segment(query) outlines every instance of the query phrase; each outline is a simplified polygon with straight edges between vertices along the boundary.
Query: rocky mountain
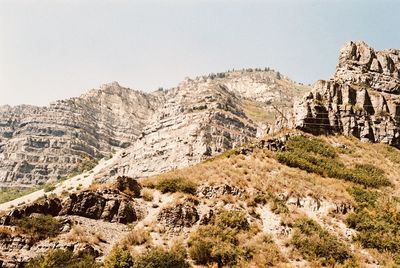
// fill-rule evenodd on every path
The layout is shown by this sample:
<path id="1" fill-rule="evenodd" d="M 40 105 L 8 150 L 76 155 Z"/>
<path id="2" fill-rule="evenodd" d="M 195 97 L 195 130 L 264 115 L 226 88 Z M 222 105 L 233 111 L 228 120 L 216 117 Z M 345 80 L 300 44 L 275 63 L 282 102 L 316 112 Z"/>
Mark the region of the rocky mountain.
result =
<path id="1" fill-rule="evenodd" d="M 308 88 L 295 83 L 274 71 L 267 69 L 246 70 L 215 74 L 185 80 L 175 88 L 148 93 L 141 92 L 122 87 L 116 82 L 104 85 L 99 89 L 94 89 L 79 97 L 55 102 L 46 107 L 38 107 L 22 105 L 14 107 L 4 106 L 0 108 L 0 181 L 2 186 L 38 184 L 61 177 L 93 160 L 109 155 L 119 149 L 128 148 L 123 158 L 110 173 L 119 175 L 145 176 L 196 163 L 210 156 L 248 141 L 257 136 L 257 130 L 261 133 L 268 131 L 268 125 L 276 112 L 271 106 L 287 107 L 289 99 L 303 92 Z"/>
<path id="2" fill-rule="evenodd" d="M 155 111 L 155 107 L 164 100 L 161 94 L 146 94 L 119 86 L 118 83 L 103 85 L 99 90 L 92 90 L 79 97 L 55 102 L 46 107 L 37 107 L 24 105 L 15 107 L 3 106 L 0 110 L 0 181 L 3 185 L 12 184 L 34 184 L 43 183 L 52 178 L 54 179 L 67 173 L 77 167 L 83 162 L 109 154 L 114 150 L 128 147 L 141 133 L 142 129 Z"/>
<path id="3" fill-rule="evenodd" d="M 317 134 L 328 133 L 338 133 L 357 137 L 364 141 L 388 143 L 398 148 L 400 144 L 400 50 L 391 49 L 382 51 L 376 51 L 363 42 L 349 42 L 340 51 L 339 61 L 335 73 L 329 81 L 319 81 L 313 86 L 313 90 L 300 100 L 294 103 L 293 113 L 280 120 L 281 124 Z"/>

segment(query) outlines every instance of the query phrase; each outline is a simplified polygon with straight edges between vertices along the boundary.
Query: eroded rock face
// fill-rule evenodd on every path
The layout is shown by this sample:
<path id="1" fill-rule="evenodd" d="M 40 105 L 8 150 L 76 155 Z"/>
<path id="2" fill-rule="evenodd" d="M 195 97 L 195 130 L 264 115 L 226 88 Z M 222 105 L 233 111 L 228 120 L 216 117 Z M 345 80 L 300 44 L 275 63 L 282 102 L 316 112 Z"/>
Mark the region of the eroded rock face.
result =
<path id="1" fill-rule="evenodd" d="M 197 195 L 200 197 L 209 198 L 213 198 L 220 197 L 224 195 L 228 195 L 239 196 L 243 194 L 244 190 L 240 189 L 237 187 L 226 184 L 221 184 L 223 185 L 214 185 L 216 186 L 204 185 L 200 186 L 197 190 Z"/>
<path id="2" fill-rule="evenodd" d="M 330 81 L 318 81 L 314 86 L 313 90 L 294 104 L 293 114 L 288 116 L 290 119 L 286 126 L 300 129 L 315 134 L 340 133 L 344 135 L 351 135 L 359 138 L 364 141 L 386 143 L 398 147 L 400 146 L 400 105 L 399 54 L 398 50 L 375 51 L 362 42 L 351 42 L 342 48 L 339 63 L 335 74 Z M 281 120 L 278 124 L 286 120 Z"/>
<path id="3" fill-rule="evenodd" d="M 348 42 L 340 51 L 339 63 L 336 70 L 334 77 L 335 80 L 341 83 L 354 84 L 363 84 L 367 85 L 375 90 L 395 94 L 400 94 L 400 50 L 392 49 L 381 51 L 376 51 L 363 42 Z"/>
<path id="4" fill-rule="evenodd" d="M 184 227 L 190 227 L 194 225 L 199 219 L 199 215 L 196 208 L 195 203 L 189 201 L 185 202 L 165 207 L 161 210 L 157 217 L 157 220 L 162 223 L 168 228 L 172 230 L 179 230 Z"/>
<path id="5" fill-rule="evenodd" d="M 124 157 L 115 160 L 115 164 L 112 170 L 104 169 L 104 178 L 116 176 L 143 177 L 154 175 L 176 168 L 181 168 L 194 164 L 223 151 L 234 148 L 256 137 L 257 129 L 256 124 L 250 120 L 243 111 L 241 99 L 228 90 L 217 81 L 212 80 L 207 82 L 195 81 L 185 81 L 176 88 L 169 91 L 165 94 L 166 101 L 153 116 L 152 123 L 143 129 L 141 137 L 124 153 Z"/>
<path id="6" fill-rule="evenodd" d="M 75 215 L 93 219 L 98 219 L 111 222 L 116 222 L 126 224 L 131 223 L 137 220 L 137 214 L 132 196 L 129 196 L 116 189 L 105 189 L 101 190 L 88 190 L 72 194 L 63 200 L 58 198 L 54 198 L 31 204 L 21 208 L 13 210 L 7 215 L 0 218 L 0 225 L 11 225 L 15 219 L 19 219 L 36 213 L 55 216 L 60 216 Z"/>
<path id="7" fill-rule="evenodd" d="M 54 179 L 67 173 L 78 166 L 84 159 L 101 157 L 121 148 L 126 148 L 139 136 L 148 119 L 154 112 L 155 107 L 162 101 L 162 94 L 148 94 L 121 87 L 117 82 L 102 86 L 99 90 L 92 90 L 79 97 L 55 102 L 46 107 L 38 107 L 22 105 L 14 107 L 4 106 L 0 107 L 0 181 L 3 185 L 18 184 L 34 184 L 46 182 L 50 178 Z"/>

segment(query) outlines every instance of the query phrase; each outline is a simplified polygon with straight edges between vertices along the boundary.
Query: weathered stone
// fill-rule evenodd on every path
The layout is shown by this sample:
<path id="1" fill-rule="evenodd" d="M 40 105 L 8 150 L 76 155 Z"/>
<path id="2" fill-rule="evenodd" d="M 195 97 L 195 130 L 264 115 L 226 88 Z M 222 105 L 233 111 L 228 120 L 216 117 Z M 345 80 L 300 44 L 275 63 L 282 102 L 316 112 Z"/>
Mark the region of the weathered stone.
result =
<path id="1" fill-rule="evenodd" d="M 175 204 L 171 206 L 166 207 L 161 210 L 157 217 L 158 221 L 162 223 L 168 227 L 168 228 L 178 230 L 184 227 L 190 227 L 196 223 L 199 219 L 199 215 L 195 206 L 192 202 L 182 202 L 184 203 Z"/>
<path id="2" fill-rule="evenodd" d="M 328 81 L 318 81 L 314 86 L 313 91 L 294 103 L 293 112 L 286 115 L 290 120 L 279 119 L 277 123 L 281 127 L 297 128 L 315 134 L 340 133 L 344 135 L 351 135 L 357 137 L 363 141 L 386 143 L 400 148 L 400 83 L 398 72 L 400 67 L 399 60 L 400 55 L 399 50 L 375 51 L 362 42 L 350 42 L 342 48 L 337 69 L 333 78 Z"/>

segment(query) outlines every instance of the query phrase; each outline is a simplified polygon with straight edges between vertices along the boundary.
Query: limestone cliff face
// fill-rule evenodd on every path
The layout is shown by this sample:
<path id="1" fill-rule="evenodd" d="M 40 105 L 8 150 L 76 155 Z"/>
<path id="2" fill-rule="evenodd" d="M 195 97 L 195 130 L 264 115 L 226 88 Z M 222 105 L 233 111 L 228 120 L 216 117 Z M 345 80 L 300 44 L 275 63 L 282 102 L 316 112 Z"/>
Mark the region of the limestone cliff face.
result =
<path id="1" fill-rule="evenodd" d="M 293 114 L 281 119 L 280 123 L 316 134 L 331 133 L 338 133 L 355 136 L 365 141 L 385 143 L 400 147 L 400 78 L 399 73 L 400 65 L 399 50 L 375 51 L 363 42 L 350 42 L 343 47 L 340 52 L 339 62 L 334 77 L 327 81 L 318 81 L 314 86 L 312 91 L 294 104 Z"/>
<path id="2" fill-rule="evenodd" d="M 3 106 L 0 111 L 0 181 L 4 184 L 14 183 L 23 184 L 31 184 L 42 183 L 50 179 L 66 173 L 75 167 L 85 159 L 101 156 L 110 152 L 115 149 L 128 147 L 139 135 L 141 130 L 149 118 L 154 112 L 154 107 L 161 101 L 162 97 L 146 94 L 121 87 L 116 83 L 105 85 L 97 90 L 93 90 L 80 97 L 56 102 L 46 107 L 21 106 L 13 107 Z"/>
<path id="3" fill-rule="evenodd" d="M 141 137 L 123 153 L 123 159 L 117 159 L 113 170 L 104 170 L 106 177 L 113 175 L 124 175 L 134 177 L 140 177 L 154 175 L 171 169 L 184 167 L 197 163 L 213 155 L 235 147 L 248 141 L 256 136 L 257 125 L 247 118 L 242 109 L 242 100 L 217 81 L 209 80 L 207 82 L 195 81 L 186 81 L 165 94 L 166 101 L 153 116 L 151 123 L 143 129 Z"/>
<path id="4" fill-rule="evenodd" d="M 6 106 L 0 107 L 0 186 L 42 183 L 65 174 L 86 159 L 101 157 L 119 149 L 125 149 L 124 157 L 116 162 L 113 170 L 105 170 L 102 174 L 125 175 L 136 177 L 152 175 L 175 168 L 191 165 L 222 151 L 233 148 L 254 138 L 260 129 L 260 123 L 253 120 L 257 116 L 261 118 L 266 114 L 272 119 L 274 110 L 270 107 L 273 103 L 288 107 L 287 100 L 300 93 L 305 87 L 295 83 L 273 71 L 256 69 L 237 71 L 199 77 L 195 79 L 187 79 L 174 88 L 150 93 L 145 93 L 122 87 L 115 82 L 90 91 L 79 97 L 55 102 L 47 107 L 22 106 L 12 107 Z"/>

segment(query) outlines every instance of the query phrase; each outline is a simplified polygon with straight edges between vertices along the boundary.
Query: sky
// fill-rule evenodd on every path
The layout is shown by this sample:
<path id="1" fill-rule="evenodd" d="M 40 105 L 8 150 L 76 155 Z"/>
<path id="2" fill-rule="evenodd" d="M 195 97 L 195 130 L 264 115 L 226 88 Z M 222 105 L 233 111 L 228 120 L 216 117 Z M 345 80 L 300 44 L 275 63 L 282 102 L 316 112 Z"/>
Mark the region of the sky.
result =
<path id="1" fill-rule="evenodd" d="M 77 96 L 102 84 L 117 81 L 123 86 L 146 91 L 153 91 L 160 87 L 171 88 L 186 78 L 205 74 L 243 68 L 270 67 L 281 72 L 296 81 L 308 84 L 320 79 L 328 79 L 334 72 L 340 47 L 350 40 L 363 40 L 376 49 L 400 48 L 399 17 L 400 1 L 378 0 L 321 0 L 317 1 L 305 0 L 159 0 L 126 1 L 52 0 L 0 0 L 0 104 L 23 104 L 46 105 L 51 101 Z"/>

